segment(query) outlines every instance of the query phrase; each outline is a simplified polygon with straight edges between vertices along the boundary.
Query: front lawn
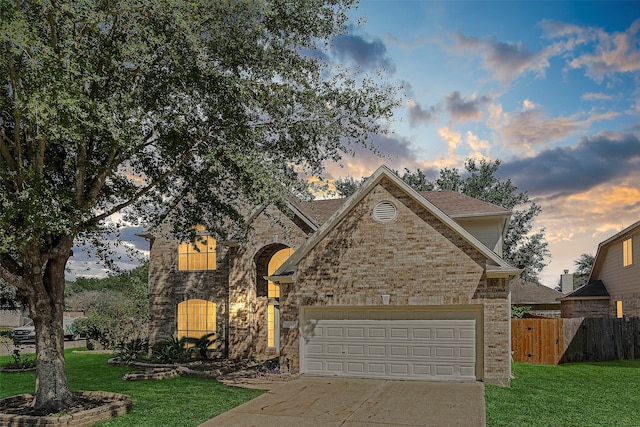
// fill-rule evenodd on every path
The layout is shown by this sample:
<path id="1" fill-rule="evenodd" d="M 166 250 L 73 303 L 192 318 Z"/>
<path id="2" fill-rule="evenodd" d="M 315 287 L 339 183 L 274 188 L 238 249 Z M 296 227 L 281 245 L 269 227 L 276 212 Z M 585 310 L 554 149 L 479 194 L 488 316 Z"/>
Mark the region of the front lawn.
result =
<path id="1" fill-rule="evenodd" d="M 123 381 L 124 373 L 137 370 L 133 368 L 107 365 L 107 360 L 113 356 L 100 354 L 75 354 L 69 349 L 65 353 L 69 385 L 72 390 L 97 390 L 121 393 L 132 397 L 134 404 L 130 413 L 99 425 L 103 427 L 143 427 L 172 426 L 194 427 L 213 417 L 245 402 L 263 393 L 263 391 L 251 390 L 227 386 L 210 379 L 181 377 L 163 380 Z M 0 373 L 0 398 L 25 393 L 33 393 L 35 386 L 35 372 L 26 373 Z M 0 366 L 9 362 L 9 357 L 0 357 Z"/>
<path id="2" fill-rule="evenodd" d="M 591 363 L 576 363 L 557 365 L 536 365 L 521 363 L 514 364 L 513 372 L 516 378 L 511 381 L 511 388 L 504 388 L 490 385 L 485 386 L 487 426 L 491 427 L 502 426 L 552 426 L 556 427 L 609 426 L 640 426 L 640 360 L 619 361 Z"/>

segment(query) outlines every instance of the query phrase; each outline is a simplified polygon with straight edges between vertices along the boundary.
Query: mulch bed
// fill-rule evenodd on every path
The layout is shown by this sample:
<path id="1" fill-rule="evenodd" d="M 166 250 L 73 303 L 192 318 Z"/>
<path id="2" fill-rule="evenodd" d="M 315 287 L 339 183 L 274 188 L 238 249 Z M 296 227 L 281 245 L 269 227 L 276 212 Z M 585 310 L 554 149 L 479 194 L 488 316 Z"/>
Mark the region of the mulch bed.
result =
<path id="1" fill-rule="evenodd" d="M 80 391 L 72 393 L 74 397 L 74 404 L 59 413 L 50 413 L 40 410 L 35 410 L 32 406 L 34 395 L 26 394 L 0 399 L 0 425 L 13 427 L 46 426 L 85 427 L 123 415 L 130 411 L 132 404 L 131 398 L 123 394 L 95 391 Z"/>
<path id="2" fill-rule="evenodd" d="M 37 410 L 32 407 L 33 395 L 29 394 L 25 394 L 0 400 L 0 413 L 18 415 L 41 416 L 53 415 L 54 414 L 41 410 Z M 74 395 L 74 404 L 64 410 L 64 414 L 71 414 L 77 412 L 95 408 L 111 403 L 114 397 L 100 396 L 86 396 L 77 392 L 72 394 Z"/>

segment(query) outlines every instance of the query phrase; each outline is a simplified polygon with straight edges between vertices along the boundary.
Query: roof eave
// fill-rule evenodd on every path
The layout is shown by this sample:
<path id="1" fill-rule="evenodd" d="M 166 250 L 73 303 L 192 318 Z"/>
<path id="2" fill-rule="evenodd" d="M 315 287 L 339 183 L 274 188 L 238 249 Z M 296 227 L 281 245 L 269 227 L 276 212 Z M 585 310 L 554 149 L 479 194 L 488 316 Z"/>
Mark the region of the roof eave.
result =
<path id="1" fill-rule="evenodd" d="M 566 297 L 558 298 L 557 301 L 579 300 L 609 300 L 612 298 L 609 296 L 578 296 L 572 297 L 568 296 Z"/>
<path id="2" fill-rule="evenodd" d="M 519 277 L 523 270 L 524 269 L 519 269 L 511 267 L 507 267 L 503 268 L 487 268 L 486 273 L 488 278 L 503 278 L 508 279 L 512 278 Z"/>
<path id="3" fill-rule="evenodd" d="M 263 276 L 264 279 L 275 283 L 282 284 L 289 284 L 293 283 L 293 275 L 291 272 L 290 274 L 280 275 Z"/>

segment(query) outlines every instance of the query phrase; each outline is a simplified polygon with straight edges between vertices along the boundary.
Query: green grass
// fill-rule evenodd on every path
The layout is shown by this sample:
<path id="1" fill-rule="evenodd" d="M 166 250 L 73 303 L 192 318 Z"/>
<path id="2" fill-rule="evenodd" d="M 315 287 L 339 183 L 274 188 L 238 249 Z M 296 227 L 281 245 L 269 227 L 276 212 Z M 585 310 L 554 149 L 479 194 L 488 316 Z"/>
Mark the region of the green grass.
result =
<path id="1" fill-rule="evenodd" d="M 566 427 L 601 426 L 640 426 L 640 360 L 595 363 L 577 363 L 552 366 L 514 363 L 514 376 L 509 389 L 490 385 L 485 386 L 488 426 Z M 101 427 L 154 427 L 159 426 L 194 427 L 213 417 L 260 395 L 261 391 L 229 387 L 210 379 L 180 377 L 166 380 L 124 381 L 122 376 L 136 368 L 108 366 L 109 355 L 87 354 L 75 354 L 68 350 L 66 356 L 69 385 L 72 390 L 100 390 L 127 394 L 133 398 L 134 406 L 129 414 L 101 424 Z M 0 397 L 33 392 L 35 385 L 35 373 L 0 373 Z M 9 357 L 0 357 L 0 366 L 9 361 Z"/>
<path id="2" fill-rule="evenodd" d="M 640 426 L 640 360 L 619 361 L 590 363 L 576 363 L 557 365 L 536 365 L 515 363 L 513 372 L 516 378 L 512 380 L 510 389 L 488 385 L 485 388 L 487 418 L 487 426 L 528 426 L 580 427 L 587 426 Z"/>
<path id="3" fill-rule="evenodd" d="M 135 368 L 108 365 L 107 360 L 113 356 L 98 354 L 75 354 L 69 349 L 65 354 L 69 387 L 73 390 L 97 390 L 121 393 L 131 396 L 134 404 L 130 413 L 99 425 L 103 427 L 155 427 L 159 426 L 194 427 L 209 419 L 262 394 L 262 391 L 230 387 L 211 379 L 181 377 L 162 380 L 126 381 L 122 379 L 126 372 L 135 371 Z M 35 388 L 35 373 L 0 373 L 0 398 L 25 393 L 32 393 Z M 9 357 L 0 357 L 0 366 L 9 361 Z"/>

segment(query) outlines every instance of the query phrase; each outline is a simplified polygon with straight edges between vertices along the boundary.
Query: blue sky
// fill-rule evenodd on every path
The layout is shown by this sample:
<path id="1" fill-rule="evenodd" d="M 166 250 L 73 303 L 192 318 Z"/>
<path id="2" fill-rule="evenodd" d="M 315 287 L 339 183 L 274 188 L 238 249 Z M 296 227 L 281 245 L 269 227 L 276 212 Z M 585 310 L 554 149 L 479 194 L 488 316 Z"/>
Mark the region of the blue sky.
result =
<path id="1" fill-rule="evenodd" d="M 501 159 L 501 177 L 510 179 L 544 209 L 535 226 L 545 229 L 552 256 L 540 279 L 545 285 L 556 286 L 563 269 L 574 270 L 573 262 L 583 253 L 595 254 L 598 243 L 640 219 L 640 2 L 545 2 L 497 1 L 454 2 L 364 0 L 353 14 L 349 34 L 336 40 L 333 60 L 357 66 L 365 73 L 384 66 L 390 81 L 403 83 L 404 106 L 396 111 L 391 136 L 376 138 L 387 158 L 381 160 L 366 152 L 344 162 L 344 167 L 329 166 L 328 178 L 367 175 L 383 162 L 397 170 L 421 168 L 433 178 L 443 166 L 463 169 L 466 158 Z M 367 19 L 358 25 L 360 17 Z"/>
<path id="2" fill-rule="evenodd" d="M 573 262 L 583 253 L 596 254 L 597 244 L 640 218 L 640 2 L 554 1 L 446 1 L 364 0 L 352 14 L 348 34 L 335 40 L 329 60 L 359 67 L 362 73 L 372 73 L 381 66 L 386 69 L 389 82 L 402 84 L 403 103 L 391 124 L 392 135 L 374 138 L 386 157 L 382 159 L 362 150 L 339 165 L 328 165 L 326 178 L 367 176 L 383 163 L 397 170 L 421 168 L 432 179 L 443 166 L 463 169 L 466 158 L 501 159 L 501 177 L 510 179 L 544 209 L 535 226 L 545 229 L 552 256 L 541 276 L 542 283 L 554 287 L 564 269 L 574 270 Z M 80 254 L 72 261 L 72 268 L 81 271 L 85 262 Z"/>

